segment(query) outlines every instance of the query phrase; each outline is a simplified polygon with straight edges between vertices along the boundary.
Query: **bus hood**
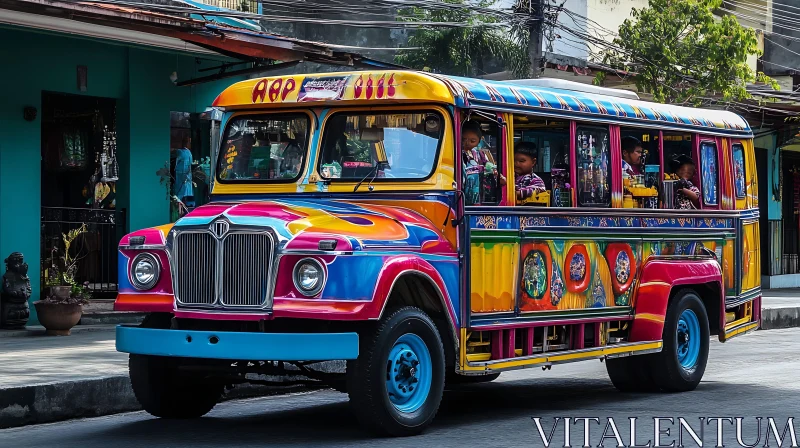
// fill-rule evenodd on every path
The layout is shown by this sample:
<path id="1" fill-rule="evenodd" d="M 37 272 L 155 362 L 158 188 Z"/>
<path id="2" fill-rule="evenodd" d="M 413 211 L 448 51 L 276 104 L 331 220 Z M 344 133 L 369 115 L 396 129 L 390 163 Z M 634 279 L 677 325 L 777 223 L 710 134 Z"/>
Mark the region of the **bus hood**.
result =
<path id="1" fill-rule="evenodd" d="M 336 251 L 349 251 L 387 249 L 418 251 L 429 253 L 452 253 L 454 249 L 434 223 L 415 211 L 399 206 L 368 204 L 352 201 L 340 201 L 324 199 L 282 200 L 213 203 L 198 208 L 175 223 L 174 230 L 210 226 L 218 220 L 228 221 L 232 227 L 259 228 L 271 228 L 277 236 L 281 250 L 318 250 L 319 240 L 337 240 Z"/>

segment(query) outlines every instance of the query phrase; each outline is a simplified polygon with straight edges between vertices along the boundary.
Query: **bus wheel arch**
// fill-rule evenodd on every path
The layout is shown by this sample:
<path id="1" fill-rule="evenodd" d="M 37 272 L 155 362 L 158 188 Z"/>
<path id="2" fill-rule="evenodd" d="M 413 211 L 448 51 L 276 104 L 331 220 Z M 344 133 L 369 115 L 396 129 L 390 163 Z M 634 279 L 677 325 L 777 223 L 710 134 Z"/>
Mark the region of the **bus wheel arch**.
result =
<path id="1" fill-rule="evenodd" d="M 455 370 L 458 343 L 455 324 L 450 316 L 447 303 L 447 299 L 431 277 L 423 272 L 413 271 L 405 271 L 396 277 L 388 294 L 380 316 L 382 317 L 393 310 L 409 306 L 420 309 L 432 319 L 441 337 L 444 348 L 447 372 Z"/>

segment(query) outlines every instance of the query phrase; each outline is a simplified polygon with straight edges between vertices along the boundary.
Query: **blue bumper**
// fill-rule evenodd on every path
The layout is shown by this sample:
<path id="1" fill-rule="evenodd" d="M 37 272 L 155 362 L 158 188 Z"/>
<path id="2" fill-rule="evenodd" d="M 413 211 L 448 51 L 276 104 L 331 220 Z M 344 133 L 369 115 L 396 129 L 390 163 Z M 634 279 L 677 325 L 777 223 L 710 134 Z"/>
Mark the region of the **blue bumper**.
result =
<path id="1" fill-rule="evenodd" d="M 358 355 L 358 333 L 278 333 L 224 332 L 156 329 L 122 326 L 117 326 L 116 331 L 116 347 L 118 351 L 132 354 L 213 359 L 265 361 L 318 361 L 356 359 Z"/>

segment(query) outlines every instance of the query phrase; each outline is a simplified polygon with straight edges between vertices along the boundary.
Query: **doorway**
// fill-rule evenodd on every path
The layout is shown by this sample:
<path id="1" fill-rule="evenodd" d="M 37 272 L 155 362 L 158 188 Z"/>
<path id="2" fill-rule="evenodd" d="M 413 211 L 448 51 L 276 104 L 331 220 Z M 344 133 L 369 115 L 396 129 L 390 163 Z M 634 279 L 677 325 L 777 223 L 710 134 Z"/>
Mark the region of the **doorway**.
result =
<path id="1" fill-rule="evenodd" d="M 212 129 L 211 122 L 198 113 L 177 112 L 172 111 L 170 122 L 170 174 L 169 185 L 171 198 L 170 205 L 170 216 L 172 223 L 193 209 L 209 202 L 211 187 L 211 167 Z"/>
<path id="2" fill-rule="evenodd" d="M 48 293 L 44 289 L 64 282 L 64 275 L 76 283 L 88 285 L 94 299 L 113 299 L 117 290 L 117 245 L 125 231 L 124 211 L 116 209 L 116 185 L 119 180 L 119 170 L 116 158 L 116 101 L 112 99 L 47 92 L 42 93 L 41 153 L 42 157 L 41 176 L 41 226 L 42 294 Z"/>

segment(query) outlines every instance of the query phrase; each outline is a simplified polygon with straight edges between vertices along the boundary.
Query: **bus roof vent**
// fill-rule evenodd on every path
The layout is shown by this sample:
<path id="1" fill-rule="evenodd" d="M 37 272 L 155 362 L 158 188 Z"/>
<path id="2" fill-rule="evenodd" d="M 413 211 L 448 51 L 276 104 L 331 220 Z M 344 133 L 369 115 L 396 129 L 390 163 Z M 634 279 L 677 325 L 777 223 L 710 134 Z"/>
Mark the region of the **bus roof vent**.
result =
<path id="1" fill-rule="evenodd" d="M 577 82 L 551 78 L 541 78 L 537 79 L 530 79 L 508 80 L 507 82 L 527 86 L 533 86 L 557 89 L 575 91 L 594 94 L 610 96 L 635 100 L 639 100 L 639 96 L 635 92 L 619 89 L 606 88 Z"/>

